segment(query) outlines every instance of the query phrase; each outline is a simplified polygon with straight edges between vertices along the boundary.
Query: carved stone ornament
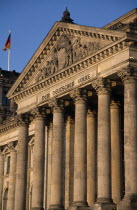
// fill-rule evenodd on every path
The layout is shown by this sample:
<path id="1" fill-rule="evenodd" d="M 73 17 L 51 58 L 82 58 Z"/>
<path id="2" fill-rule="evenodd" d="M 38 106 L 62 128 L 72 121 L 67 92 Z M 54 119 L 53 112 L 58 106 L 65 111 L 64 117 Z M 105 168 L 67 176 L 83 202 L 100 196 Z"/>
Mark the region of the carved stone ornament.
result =
<path id="1" fill-rule="evenodd" d="M 7 143 L 9 144 L 7 145 L 10 151 L 15 151 L 15 142 L 9 142 L 11 143 Z"/>
<path id="2" fill-rule="evenodd" d="M 48 104 L 49 106 L 50 107 L 54 110 L 63 110 L 64 108 L 64 101 L 62 99 L 55 98 L 51 100 L 50 100 Z"/>
<path id="3" fill-rule="evenodd" d="M 39 117 L 45 117 L 46 116 L 46 112 L 45 108 L 41 107 L 38 107 L 34 108 L 32 111 L 31 109 L 31 113 L 34 118 Z"/>
<path id="4" fill-rule="evenodd" d="M 95 52 L 102 48 L 104 46 L 99 42 L 91 42 L 84 40 L 83 40 L 79 37 L 75 37 L 71 35 L 67 35 L 63 34 L 58 41 L 53 50 L 51 54 L 46 62 L 44 66 L 40 71 L 36 79 L 38 81 L 39 81 L 53 74 L 58 71 L 62 70 L 62 69 L 71 65 L 78 61 Z"/>
<path id="5" fill-rule="evenodd" d="M 97 112 L 95 110 L 91 110 L 91 108 L 88 108 L 87 112 L 87 116 L 94 118 L 96 117 Z"/>
<path id="6" fill-rule="evenodd" d="M 111 91 L 111 87 L 116 85 L 116 83 L 108 79 L 104 78 L 99 78 L 95 80 L 92 82 L 93 89 L 94 88 L 97 92 L 98 94 L 105 93 L 109 93 Z"/>
<path id="7" fill-rule="evenodd" d="M 25 125 L 29 124 L 30 120 L 30 116 L 27 114 L 21 114 L 17 115 L 18 126 L 19 125 Z"/>
<path id="8" fill-rule="evenodd" d="M 81 99 L 86 101 L 87 100 L 88 92 L 87 90 L 78 88 L 76 89 L 71 91 L 70 93 L 70 97 L 73 98 L 73 99 L 75 102 L 79 100 L 81 100 Z"/>
<path id="9" fill-rule="evenodd" d="M 120 71 L 117 73 L 120 78 L 121 78 L 124 83 L 131 82 L 135 81 L 137 78 L 137 71 L 133 68 L 135 67 L 130 66 L 126 66 L 128 67 L 125 67 Z"/>

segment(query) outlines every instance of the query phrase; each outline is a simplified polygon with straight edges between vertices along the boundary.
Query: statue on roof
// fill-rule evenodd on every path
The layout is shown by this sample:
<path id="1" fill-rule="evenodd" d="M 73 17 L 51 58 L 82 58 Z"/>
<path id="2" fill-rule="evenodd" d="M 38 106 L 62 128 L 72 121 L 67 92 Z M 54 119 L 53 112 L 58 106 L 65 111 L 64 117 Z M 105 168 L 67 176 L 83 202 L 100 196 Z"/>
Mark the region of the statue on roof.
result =
<path id="1" fill-rule="evenodd" d="M 67 6 L 66 9 L 63 13 L 63 16 L 60 22 L 73 23 L 74 25 L 73 21 L 74 20 L 70 18 L 70 11 L 69 13 Z"/>

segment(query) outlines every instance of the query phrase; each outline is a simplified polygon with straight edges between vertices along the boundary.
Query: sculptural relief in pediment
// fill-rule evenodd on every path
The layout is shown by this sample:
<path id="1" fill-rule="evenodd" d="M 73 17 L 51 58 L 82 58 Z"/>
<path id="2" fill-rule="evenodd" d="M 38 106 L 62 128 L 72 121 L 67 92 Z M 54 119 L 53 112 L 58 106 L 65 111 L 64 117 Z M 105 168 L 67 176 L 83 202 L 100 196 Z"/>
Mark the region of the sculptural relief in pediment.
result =
<path id="1" fill-rule="evenodd" d="M 41 69 L 39 69 L 39 72 L 36 78 L 36 81 L 39 81 L 53 74 L 58 71 L 62 70 L 62 69 L 67 67 L 82 59 L 91 54 L 92 54 L 100 49 L 105 45 L 104 43 L 86 40 L 79 37 L 75 37 L 70 35 L 62 35 L 54 47 L 53 51 L 52 52 L 46 61 Z"/>

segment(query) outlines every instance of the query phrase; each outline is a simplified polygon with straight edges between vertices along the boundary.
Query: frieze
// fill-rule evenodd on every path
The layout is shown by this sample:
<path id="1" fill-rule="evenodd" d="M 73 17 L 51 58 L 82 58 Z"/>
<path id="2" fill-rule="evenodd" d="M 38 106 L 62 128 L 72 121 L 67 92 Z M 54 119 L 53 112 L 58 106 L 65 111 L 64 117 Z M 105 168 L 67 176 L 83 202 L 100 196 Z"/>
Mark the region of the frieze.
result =
<path id="1" fill-rule="evenodd" d="M 36 76 L 36 81 L 39 81 L 53 74 L 58 71 L 62 70 L 62 69 L 67 67 L 73 64 L 91 54 L 101 49 L 101 48 L 105 45 L 100 42 L 91 42 L 84 40 L 83 40 L 79 37 L 69 36 L 71 35 L 65 35 L 63 34 L 58 41 L 55 47 L 54 48 L 52 53 L 46 62 L 46 63 L 43 68 L 38 71 L 40 71 L 37 77 Z"/>
<path id="2" fill-rule="evenodd" d="M 86 74 L 82 76 L 77 79 L 73 80 L 70 82 L 63 85 L 62 85 L 54 90 L 51 90 L 51 92 L 49 92 L 43 95 L 39 96 L 38 97 L 38 103 L 40 103 L 44 101 L 48 101 L 50 98 L 58 96 L 63 93 L 70 91 L 75 87 L 76 87 L 89 81 L 91 81 L 91 78 L 94 76 L 95 72 L 93 71 L 92 73 L 88 74 Z"/>
<path id="3" fill-rule="evenodd" d="M 34 77 L 35 74 L 39 67 L 43 62 L 43 60 L 53 49 L 56 43 L 60 38 L 63 34 L 69 36 L 78 36 L 84 39 L 85 38 L 92 38 L 96 41 L 100 42 L 105 41 L 111 42 L 119 40 L 122 36 L 122 35 L 115 32 L 114 34 L 108 32 L 108 34 L 106 34 L 105 30 L 102 29 L 102 32 L 98 31 L 95 31 L 94 28 L 88 27 L 86 27 L 86 28 L 82 26 L 77 28 L 75 24 L 75 26 L 71 25 L 71 29 L 70 27 L 68 28 L 63 24 L 65 23 L 59 23 L 57 22 L 50 32 L 48 36 L 43 42 L 41 46 L 37 51 L 38 56 L 35 54 L 26 67 L 25 70 L 28 69 L 24 77 L 20 82 L 13 93 L 14 94 L 18 93 L 21 90 L 25 87 L 27 86 L 28 80 L 30 81 L 32 77 Z"/>
<path id="4" fill-rule="evenodd" d="M 123 40 L 120 42 L 119 42 L 112 46 L 107 47 L 102 51 L 100 53 L 100 50 L 97 54 L 93 54 L 93 56 L 89 56 L 85 59 L 80 62 L 81 63 L 76 63 L 75 66 L 72 66 L 64 69 L 63 72 L 61 71 L 58 72 L 52 76 L 52 78 L 49 77 L 44 80 L 40 81 L 39 83 L 34 85 L 28 89 L 24 90 L 20 93 L 19 93 L 14 96 L 14 99 L 17 103 L 17 101 L 35 93 L 41 89 L 47 87 L 52 84 L 57 82 L 58 81 L 62 80 L 64 78 L 80 71 L 85 68 L 89 67 L 90 66 L 107 57 L 108 57 L 117 52 L 124 49 L 124 48 L 128 47 L 128 43 Z"/>

